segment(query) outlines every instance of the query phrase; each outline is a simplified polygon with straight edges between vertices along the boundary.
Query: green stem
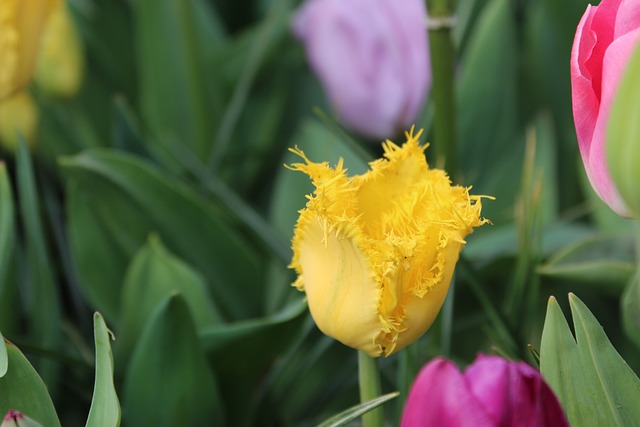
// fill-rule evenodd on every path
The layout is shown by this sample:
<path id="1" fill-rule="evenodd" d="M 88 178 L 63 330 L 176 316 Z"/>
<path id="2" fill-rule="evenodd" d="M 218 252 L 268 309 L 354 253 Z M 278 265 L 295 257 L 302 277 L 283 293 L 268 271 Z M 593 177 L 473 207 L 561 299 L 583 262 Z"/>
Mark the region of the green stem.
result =
<path id="1" fill-rule="evenodd" d="M 360 396 L 361 404 L 381 395 L 380 377 L 379 374 L 377 359 L 373 358 L 359 350 L 358 355 L 359 387 L 360 389 Z M 383 409 L 379 407 L 370 411 L 363 415 L 363 427 L 384 427 Z"/>
<path id="2" fill-rule="evenodd" d="M 453 8 L 451 0 L 427 0 L 427 5 L 429 16 L 429 39 L 432 73 L 432 96 L 435 104 L 434 127 L 434 146 L 436 153 L 438 167 L 444 168 L 449 174 L 454 184 L 459 171 L 456 128 L 454 79 L 455 51 L 451 35 L 451 25 Z"/>

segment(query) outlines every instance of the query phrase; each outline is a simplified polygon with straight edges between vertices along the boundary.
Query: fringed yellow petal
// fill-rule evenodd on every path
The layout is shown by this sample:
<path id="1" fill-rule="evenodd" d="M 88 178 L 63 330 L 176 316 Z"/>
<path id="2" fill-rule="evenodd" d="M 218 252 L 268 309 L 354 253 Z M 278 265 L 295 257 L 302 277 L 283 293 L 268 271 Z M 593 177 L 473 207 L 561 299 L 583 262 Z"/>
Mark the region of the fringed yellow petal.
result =
<path id="1" fill-rule="evenodd" d="M 423 334 L 433 322 L 445 298 L 464 239 L 476 227 L 487 221 L 480 218 L 481 197 L 469 195 L 467 188 L 452 186 L 444 171 L 429 169 L 424 154 L 425 147 L 417 142 L 421 132 L 414 135 L 412 130 L 406 134 L 407 140 L 401 147 L 390 141 L 383 142 L 384 158 L 370 163 L 370 172 L 349 178 L 341 162 L 333 169 L 326 163 L 313 163 L 299 150 L 293 150 L 306 162 L 292 165 L 291 169 L 302 171 L 311 177 L 316 190 L 301 213 L 293 239 L 294 257 L 291 266 L 300 275 L 294 286 L 306 292 L 313 317 L 322 331 L 346 344 L 375 356 L 387 356 L 409 344 Z M 371 301 L 375 301 L 375 322 L 371 317 Z M 359 304 L 366 300 L 365 309 Z"/>
<path id="2" fill-rule="evenodd" d="M 53 4 L 51 0 L 0 0 L 0 99 L 4 98 L 25 87 L 31 79 L 42 30 L 43 26 Z"/>

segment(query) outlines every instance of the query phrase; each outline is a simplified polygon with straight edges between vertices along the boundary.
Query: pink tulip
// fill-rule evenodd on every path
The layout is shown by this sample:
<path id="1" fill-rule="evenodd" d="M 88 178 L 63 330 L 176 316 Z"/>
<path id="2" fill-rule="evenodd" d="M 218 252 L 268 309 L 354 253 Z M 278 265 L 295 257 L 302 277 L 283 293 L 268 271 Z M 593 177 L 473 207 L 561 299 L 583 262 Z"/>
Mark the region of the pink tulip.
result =
<path id="1" fill-rule="evenodd" d="M 561 406 L 552 391 L 542 378 L 539 372 L 522 362 L 512 362 L 497 356 L 479 355 L 472 365 L 463 373 L 450 361 L 440 358 L 434 359 L 421 370 L 409 393 L 401 420 L 401 427 L 565 427 L 569 426 Z"/>
<path id="2" fill-rule="evenodd" d="M 579 147 L 588 177 L 596 193 L 618 214 L 626 217 L 630 216 L 629 210 L 621 198 L 611 179 L 606 157 L 605 139 L 610 109 L 621 78 L 631 54 L 640 38 L 640 3 L 636 0 L 604 0 L 597 6 L 588 6 L 578 26 L 571 55 L 571 72 L 573 107 L 573 112 Z"/>
<path id="3" fill-rule="evenodd" d="M 370 137 L 383 138 L 392 137 L 398 130 L 409 128 L 417 117 L 431 83 L 430 67 L 426 25 L 426 11 L 423 0 L 308 0 L 296 14 L 293 21 L 293 32 L 304 43 L 309 63 L 323 85 L 340 119 L 349 127 L 357 132 Z"/>

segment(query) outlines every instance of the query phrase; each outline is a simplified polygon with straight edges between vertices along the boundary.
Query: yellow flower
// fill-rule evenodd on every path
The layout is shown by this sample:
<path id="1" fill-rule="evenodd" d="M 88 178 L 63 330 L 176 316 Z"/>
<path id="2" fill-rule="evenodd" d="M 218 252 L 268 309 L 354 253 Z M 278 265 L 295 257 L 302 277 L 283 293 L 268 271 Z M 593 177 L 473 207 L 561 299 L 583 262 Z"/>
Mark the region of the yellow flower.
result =
<path id="1" fill-rule="evenodd" d="M 5 97 L 26 86 L 30 80 L 34 65 L 42 28 L 52 4 L 50 0 L 0 0 L 0 99 Z"/>
<path id="2" fill-rule="evenodd" d="M 77 92 L 81 84 L 84 67 L 84 59 L 83 48 L 68 9 L 66 1 L 60 0 L 54 0 L 54 7 L 46 23 L 42 36 L 41 45 L 36 64 L 34 79 L 40 88 L 53 95 L 63 97 L 71 97 Z"/>
<path id="3" fill-rule="evenodd" d="M 29 146 L 33 146 L 39 117 L 38 110 L 33 100 L 27 90 L 23 90 L 9 97 L 0 100 L 0 143 L 7 149 L 13 152 L 17 150 L 20 135 L 24 137 L 25 141 Z"/>
<path id="4" fill-rule="evenodd" d="M 317 189 L 300 212 L 292 243 L 294 255 L 290 266 L 299 274 L 294 286 L 306 293 L 311 314 L 320 330 L 344 344 L 365 352 L 372 356 L 387 356 L 418 339 L 432 324 L 444 301 L 465 236 L 487 221 L 481 218 L 481 196 L 470 196 L 467 188 L 452 186 L 444 170 L 430 169 L 424 155 L 425 146 L 418 145 L 421 131 L 414 135 L 412 130 L 406 134 L 407 142 L 401 147 L 388 140 L 383 144 L 385 158 L 370 163 L 370 170 L 362 175 L 348 177 L 341 158 L 334 169 L 326 163 L 313 163 L 298 149 L 292 150 L 306 162 L 294 164 L 289 168 L 308 174 Z"/>

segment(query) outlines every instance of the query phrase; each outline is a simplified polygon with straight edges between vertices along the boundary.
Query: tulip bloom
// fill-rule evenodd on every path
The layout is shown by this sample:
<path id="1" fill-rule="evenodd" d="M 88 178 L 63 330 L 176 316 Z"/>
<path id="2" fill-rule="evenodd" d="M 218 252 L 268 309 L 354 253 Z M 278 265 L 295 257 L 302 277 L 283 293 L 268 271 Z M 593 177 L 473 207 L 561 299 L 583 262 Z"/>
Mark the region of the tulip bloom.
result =
<path id="1" fill-rule="evenodd" d="M 589 179 L 595 191 L 614 211 L 623 216 L 630 216 L 629 211 L 612 181 L 606 158 L 605 136 L 612 102 L 614 98 L 621 78 L 630 57 L 640 38 L 640 3 L 636 0 L 604 0 L 597 6 L 588 6 L 578 26 L 571 55 L 571 74 L 573 105 L 573 112 L 580 152 Z"/>
<path id="2" fill-rule="evenodd" d="M 84 66 L 84 59 L 82 45 L 69 12 L 66 0 L 54 0 L 54 7 L 46 22 L 42 36 L 41 45 L 36 64 L 34 79 L 37 85 L 49 94 L 62 97 L 69 97 L 75 95 L 81 85 Z"/>
<path id="3" fill-rule="evenodd" d="M 2 424 L 0 424 L 0 427 L 42 427 L 41 425 L 30 418 L 26 416 L 20 412 L 13 410 L 9 410 L 9 412 L 4 416 Z"/>
<path id="4" fill-rule="evenodd" d="M 414 123 L 430 87 L 431 81 L 424 0 L 308 0 L 295 15 L 293 25 L 294 34 L 304 43 L 308 61 L 324 87 L 331 103 L 344 124 L 361 134 L 378 139 L 389 137 Z"/>
<path id="5" fill-rule="evenodd" d="M 463 373 L 450 361 L 440 358 L 434 359 L 421 370 L 410 390 L 402 416 L 401 427 L 425 427 L 429 426 L 456 427 L 569 427 L 566 417 L 556 397 L 550 388 L 544 381 L 539 372 L 522 362 L 512 362 L 497 356 L 489 356 L 479 355 L 472 365 Z"/>
<path id="6" fill-rule="evenodd" d="M 34 66 L 41 33 L 43 26 L 52 4 L 50 0 L 0 0 L 0 99 L 5 97 L 26 86 L 30 80 Z"/>
<path id="7" fill-rule="evenodd" d="M 424 155 L 425 146 L 419 145 L 420 132 L 416 135 L 406 133 L 407 141 L 401 148 L 390 141 L 383 143 L 385 158 L 370 163 L 371 170 L 362 175 L 347 177 L 342 158 L 334 169 L 326 163 L 313 163 L 299 150 L 294 150 L 306 163 L 291 165 L 292 169 L 304 172 L 311 178 L 316 189 L 298 218 L 293 240 L 294 256 L 291 265 L 299 275 L 293 286 L 305 291 L 312 316 L 321 331 L 347 345 L 367 353 L 371 356 L 389 355 L 419 338 L 433 322 L 444 301 L 465 236 L 487 221 L 480 218 L 481 197 L 469 195 L 467 188 L 452 186 L 444 171 L 429 168 Z"/>

